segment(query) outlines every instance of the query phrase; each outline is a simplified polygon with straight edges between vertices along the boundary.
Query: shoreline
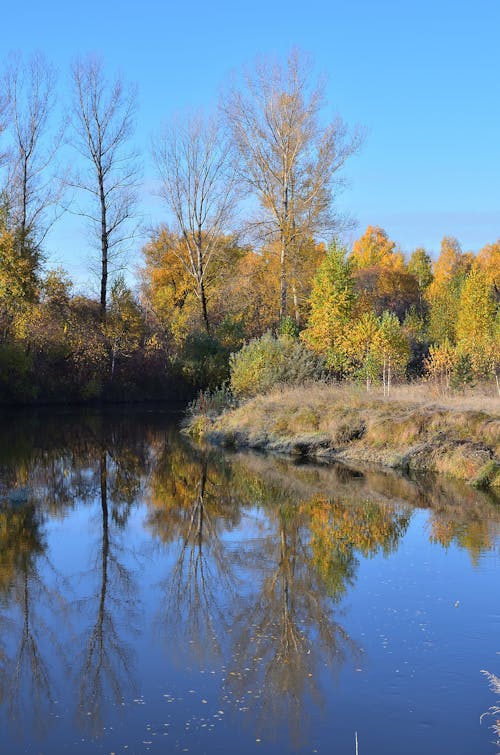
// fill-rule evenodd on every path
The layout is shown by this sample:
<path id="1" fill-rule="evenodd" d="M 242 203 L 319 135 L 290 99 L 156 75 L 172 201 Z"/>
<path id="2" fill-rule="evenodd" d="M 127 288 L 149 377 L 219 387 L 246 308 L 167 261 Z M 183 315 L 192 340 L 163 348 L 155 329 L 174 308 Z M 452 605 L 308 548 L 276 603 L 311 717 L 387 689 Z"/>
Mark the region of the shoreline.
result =
<path id="1" fill-rule="evenodd" d="M 385 399 L 331 386 L 313 384 L 305 387 L 276 391 L 266 396 L 258 396 L 217 416 L 197 415 L 190 418 L 184 431 L 191 436 L 227 448 L 251 448 L 298 458 L 302 457 L 324 462 L 362 462 L 407 472 L 431 472 L 462 480 L 476 487 L 500 491 L 500 406 L 498 412 L 428 403 Z"/>

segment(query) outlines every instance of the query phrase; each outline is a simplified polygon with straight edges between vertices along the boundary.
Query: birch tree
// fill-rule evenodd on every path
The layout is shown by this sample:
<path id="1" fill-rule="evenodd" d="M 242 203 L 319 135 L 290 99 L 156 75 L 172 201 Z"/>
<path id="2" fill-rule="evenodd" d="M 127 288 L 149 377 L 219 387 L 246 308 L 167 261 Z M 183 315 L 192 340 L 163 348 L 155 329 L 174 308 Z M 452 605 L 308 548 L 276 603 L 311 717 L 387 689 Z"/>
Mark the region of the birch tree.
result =
<path id="1" fill-rule="evenodd" d="M 136 216 L 138 171 L 137 155 L 130 145 L 134 129 L 134 119 L 136 108 L 136 90 L 132 87 L 127 87 L 119 76 L 112 80 L 107 80 L 101 59 L 91 57 L 75 61 L 72 71 L 74 101 L 71 121 L 73 137 L 72 145 L 81 154 L 87 168 L 72 177 L 70 184 L 88 198 L 79 207 L 77 212 L 88 219 L 97 239 L 100 250 L 100 313 L 102 323 L 106 322 L 108 284 L 110 265 L 124 249 L 124 244 L 133 237 L 137 228 L 135 221 Z"/>
<path id="2" fill-rule="evenodd" d="M 208 313 L 206 283 L 212 267 L 216 264 L 218 255 L 222 252 L 234 217 L 237 194 L 236 171 L 229 141 L 225 137 L 217 118 L 198 116 L 188 116 L 185 120 L 176 120 L 165 127 L 162 134 L 153 142 L 153 154 L 160 180 L 160 193 L 173 217 L 173 228 L 180 238 L 180 242 L 173 246 L 172 252 L 181 263 L 192 282 L 194 292 L 200 304 L 203 321 L 206 331 L 210 334 L 210 321 Z"/>
<path id="3" fill-rule="evenodd" d="M 7 99 L 4 87 L 0 88 L 0 169 L 2 168 L 5 162 L 6 156 L 4 137 L 8 122 L 7 109 Z M 3 186 L 0 185 L 0 188 L 3 192 Z"/>
<path id="4" fill-rule="evenodd" d="M 37 263 L 44 238 L 57 216 L 57 210 L 62 193 L 62 182 L 55 159 L 63 134 L 63 127 L 54 127 L 56 99 L 56 73 L 53 67 L 42 54 L 34 54 L 26 63 L 19 53 L 10 57 L 3 80 L 10 138 L 7 156 L 7 198 L 10 224 L 15 232 L 18 253 L 21 258 L 32 255 Z"/>
<path id="5" fill-rule="evenodd" d="M 319 234 L 331 236 L 339 225 L 339 217 L 334 211 L 334 199 L 342 184 L 341 171 L 348 157 L 357 151 L 361 143 L 360 131 L 351 132 L 339 117 L 324 127 L 319 120 L 324 103 L 323 85 L 311 83 L 310 66 L 301 54 L 294 49 L 284 65 L 264 59 L 246 73 L 242 87 L 232 87 L 223 99 L 222 107 L 241 160 L 241 177 L 259 201 L 260 211 L 252 227 L 264 242 L 278 241 L 280 277 L 280 320 L 287 316 L 289 266 L 294 253 L 304 239 Z"/>

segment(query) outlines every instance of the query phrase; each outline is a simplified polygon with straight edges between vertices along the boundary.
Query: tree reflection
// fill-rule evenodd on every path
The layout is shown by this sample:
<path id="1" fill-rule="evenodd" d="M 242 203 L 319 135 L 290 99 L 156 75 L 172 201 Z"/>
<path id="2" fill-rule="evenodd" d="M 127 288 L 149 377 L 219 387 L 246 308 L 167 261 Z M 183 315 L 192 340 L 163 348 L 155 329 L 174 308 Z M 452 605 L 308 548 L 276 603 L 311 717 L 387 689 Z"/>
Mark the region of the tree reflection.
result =
<path id="1" fill-rule="evenodd" d="M 356 552 L 365 557 L 370 557 L 381 551 L 386 555 L 396 550 L 400 540 L 407 530 L 411 517 L 411 508 L 401 504 L 384 504 L 369 500 L 352 502 L 341 498 L 329 498 L 319 495 L 312 498 L 302 505 L 308 513 L 311 538 L 310 542 L 312 562 L 325 582 L 331 595 L 338 599 L 354 581 L 355 573 L 358 562 Z"/>
<path id="2" fill-rule="evenodd" d="M 78 711 L 81 725 L 94 736 L 102 732 L 105 703 L 110 699 L 118 705 L 124 702 L 125 692 L 133 690 L 134 684 L 132 669 L 132 651 L 122 639 L 117 627 L 117 618 L 126 607 L 128 628 L 133 625 L 135 610 L 132 606 L 136 600 L 135 587 L 131 573 L 118 558 L 119 549 L 112 536 L 112 523 L 119 529 L 124 529 L 135 496 L 136 484 L 123 486 L 118 484 L 120 467 L 114 467 L 112 478 L 112 495 L 109 494 L 110 482 L 108 478 L 108 452 L 102 449 L 99 461 L 99 492 L 101 533 L 99 555 L 94 568 L 99 577 L 98 589 L 92 601 L 96 603 L 95 619 L 89 630 L 81 666 Z"/>
<path id="3" fill-rule="evenodd" d="M 290 722 L 291 736 L 296 746 L 307 736 L 306 699 L 310 695 L 318 705 L 321 701 L 319 678 L 319 666 L 326 662 L 338 668 L 348 655 L 357 656 L 359 651 L 337 619 L 331 594 L 322 574 L 314 567 L 310 544 L 307 517 L 294 503 L 280 506 L 268 512 L 272 525 L 267 535 L 258 545 L 258 550 L 252 556 L 255 581 L 260 586 L 237 621 L 233 659 L 227 679 L 227 690 L 240 708 L 260 698 L 261 729 L 271 734 L 279 723 Z M 349 567 L 344 570 L 344 577 L 351 579 Z"/>
<path id="4" fill-rule="evenodd" d="M 307 701 L 312 699 L 317 706 L 322 700 L 320 673 L 325 664 L 335 673 L 348 658 L 359 663 L 361 652 L 341 623 L 340 601 L 355 580 L 358 563 L 357 555 L 370 556 L 381 550 L 386 553 L 396 548 L 409 523 L 411 514 L 408 507 L 383 505 L 372 502 L 356 502 L 317 495 L 302 501 L 293 491 L 293 468 L 288 465 L 288 479 L 284 485 L 275 474 L 255 476 L 253 467 L 246 469 L 246 460 L 239 460 L 234 469 L 234 483 L 243 499 L 258 505 L 265 510 L 269 527 L 264 535 L 250 543 L 245 556 L 247 566 L 252 572 L 252 582 L 260 587 L 237 620 L 233 658 L 227 679 L 227 693 L 241 710 L 252 703 L 260 712 L 260 730 L 272 737 L 280 723 L 288 724 L 294 747 L 308 741 Z"/>
<path id="5" fill-rule="evenodd" d="M 8 703 L 9 717 L 26 726 L 31 714 L 39 726 L 50 724 L 49 708 L 55 696 L 53 686 L 59 659 L 67 672 L 66 654 L 75 647 L 67 615 L 68 605 L 76 606 L 79 614 L 72 617 L 79 623 L 95 609 L 94 619 L 79 644 L 84 648 L 78 676 L 78 708 L 86 727 L 90 725 L 95 733 L 100 729 L 105 699 L 123 700 L 125 684 L 131 685 L 130 652 L 117 630 L 125 608 L 127 632 L 131 627 L 131 604 L 126 601 L 135 597 L 129 570 L 123 565 L 127 557 L 118 534 L 123 531 L 148 473 L 151 434 L 141 423 L 135 424 L 122 417 L 115 422 L 98 413 L 83 414 L 78 422 L 54 417 L 51 412 L 42 423 L 36 414 L 13 424 L 10 445 L 0 433 L 2 454 L 0 476 L 0 558 L 0 699 Z M 59 588 L 69 589 L 70 580 L 63 582 L 47 558 L 44 530 L 49 518 L 63 518 L 72 508 L 92 505 L 98 499 L 100 525 L 99 554 L 89 576 L 99 581 L 93 598 L 68 602 Z"/>
<path id="6" fill-rule="evenodd" d="M 166 449 L 156 469 L 151 488 L 151 509 L 147 521 L 155 536 L 168 545 L 173 556 L 172 568 L 162 586 L 165 592 L 165 607 L 162 620 L 171 642 L 175 640 L 178 648 L 182 648 L 188 639 L 190 652 L 196 652 L 200 658 L 216 657 L 221 651 L 221 639 L 229 631 L 231 607 L 237 602 L 236 584 L 231 555 L 222 537 L 223 533 L 234 527 L 239 519 L 239 512 L 232 499 L 227 468 L 222 464 L 217 466 L 209 453 L 194 454 L 181 445 Z"/>
<path id="7" fill-rule="evenodd" d="M 154 415 L 145 421 L 91 413 L 76 421 L 29 424 L 29 442 L 0 440 L 0 544 L 0 701 L 9 717 L 25 728 L 53 721 L 51 701 L 62 693 L 84 729 L 94 736 L 102 733 L 110 705 L 119 705 L 135 692 L 136 660 L 132 646 L 139 621 L 138 586 L 133 574 L 136 555 L 131 544 L 138 532 L 129 526 L 135 505 L 146 500 L 147 525 L 162 556 L 161 595 L 156 605 L 173 657 L 185 651 L 202 665 L 217 659 L 224 672 L 223 702 L 252 710 L 251 724 L 271 734 L 282 726 L 289 727 L 295 746 L 308 738 L 307 711 L 323 702 L 322 681 L 348 663 L 360 664 L 360 650 L 348 632 L 342 603 L 355 584 L 361 559 L 395 552 L 416 507 L 428 510 L 428 537 L 439 546 L 466 548 L 475 564 L 482 553 L 497 546 L 500 514 L 485 494 L 442 480 L 415 480 L 382 471 L 353 471 L 346 467 L 297 466 L 278 457 L 219 453 L 191 447 Z M 75 510 L 74 522 L 92 522 L 90 570 L 83 574 L 63 540 L 66 526 L 60 521 Z M 74 648 L 79 648 L 73 675 L 64 674 L 62 689 L 55 691 L 55 682 Z M 48 542 L 68 570 L 66 582 L 49 562 Z"/>
<path id="8" fill-rule="evenodd" d="M 453 543 L 468 552 L 473 565 L 477 565 L 482 554 L 496 547 L 500 530 L 498 519 L 491 520 L 491 516 L 485 516 L 479 511 L 458 504 L 451 509 L 432 510 L 428 522 L 429 537 L 431 542 L 438 544 L 447 549 Z"/>
<path id="9" fill-rule="evenodd" d="M 3 668 L 0 680 L 0 697 L 7 701 L 11 720 L 24 727 L 30 721 L 33 727 L 40 730 L 46 727 L 47 715 L 54 698 L 52 669 L 54 650 L 65 660 L 58 635 L 46 618 L 46 608 L 55 616 L 66 607 L 61 594 L 44 583 L 39 573 L 39 561 L 43 560 L 45 567 L 50 566 L 47 556 L 40 515 L 35 502 L 14 506 L 3 503 L 0 512 L 0 600 L 4 610 L 0 618 L 2 625 L 1 640 L 3 644 L 0 653 Z"/>

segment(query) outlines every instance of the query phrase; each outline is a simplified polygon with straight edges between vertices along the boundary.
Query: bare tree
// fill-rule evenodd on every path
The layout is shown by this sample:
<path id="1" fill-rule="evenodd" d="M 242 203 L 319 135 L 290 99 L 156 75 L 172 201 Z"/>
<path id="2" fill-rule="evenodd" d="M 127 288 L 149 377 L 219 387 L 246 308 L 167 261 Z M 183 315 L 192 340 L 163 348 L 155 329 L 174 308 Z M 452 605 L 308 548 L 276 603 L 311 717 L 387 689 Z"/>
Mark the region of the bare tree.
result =
<path id="1" fill-rule="evenodd" d="M 6 129 L 8 122 L 8 114 L 7 99 L 3 86 L 0 90 L 0 168 L 2 168 L 4 164 L 6 157 L 5 147 L 3 144 L 3 135 Z M 3 187 L 0 187 L 2 190 L 3 192 Z"/>
<path id="2" fill-rule="evenodd" d="M 106 80 L 102 62 L 99 58 L 89 57 L 75 61 L 72 71 L 74 98 L 71 124 L 74 137 L 72 145 L 87 162 L 87 169 L 72 178 L 69 184 L 85 193 L 90 200 L 78 209 L 78 213 L 88 219 L 97 237 L 101 252 L 100 267 L 100 311 L 102 323 L 106 323 L 107 292 L 110 263 L 123 249 L 124 243 L 134 236 L 138 226 L 132 222 L 136 216 L 138 170 L 137 155 L 130 147 L 130 140 L 133 134 L 136 105 L 136 90 L 126 86 L 119 77 L 111 81 Z"/>
<path id="3" fill-rule="evenodd" d="M 259 201 L 260 211 L 254 226 L 263 241 L 278 245 L 280 264 L 280 319 L 287 315 L 287 274 L 292 255 L 309 238 L 317 234 L 333 234 L 338 227 L 339 218 L 334 211 L 334 198 L 342 183 L 339 173 L 347 158 L 359 149 L 362 135 L 357 130 L 351 134 L 340 117 L 325 127 L 320 124 L 319 115 L 324 102 L 322 84 L 311 86 L 309 64 L 296 49 L 288 57 L 286 66 L 265 59 L 246 73 L 243 86 L 232 88 L 222 100 L 222 108 L 241 159 L 243 179 Z"/>
<path id="4" fill-rule="evenodd" d="M 193 283 L 193 287 L 200 304 L 206 332 L 211 332 L 207 307 L 206 279 L 224 244 L 224 234 L 228 233 L 230 223 L 233 219 L 236 201 L 236 169 L 229 142 L 225 137 L 217 120 L 199 115 L 190 117 L 183 121 L 175 121 L 165 128 L 162 135 L 153 143 L 153 154 L 161 182 L 160 192 L 174 218 L 175 229 L 183 241 L 172 250 L 179 259 Z"/>
<path id="5" fill-rule="evenodd" d="M 56 79 L 55 70 L 42 54 L 37 53 L 25 63 L 19 53 L 11 56 L 4 75 L 4 84 L 9 130 L 11 134 L 11 143 L 7 161 L 8 169 L 7 190 L 10 219 L 16 234 L 19 254 L 24 257 L 29 253 L 38 256 L 44 239 L 57 216 L 57 209 L 62 191 L 62 184 L 55 161 L 55 156 L 62 139 L 63 127 L 53 129 L 51 121 L 56 103 Z"/>

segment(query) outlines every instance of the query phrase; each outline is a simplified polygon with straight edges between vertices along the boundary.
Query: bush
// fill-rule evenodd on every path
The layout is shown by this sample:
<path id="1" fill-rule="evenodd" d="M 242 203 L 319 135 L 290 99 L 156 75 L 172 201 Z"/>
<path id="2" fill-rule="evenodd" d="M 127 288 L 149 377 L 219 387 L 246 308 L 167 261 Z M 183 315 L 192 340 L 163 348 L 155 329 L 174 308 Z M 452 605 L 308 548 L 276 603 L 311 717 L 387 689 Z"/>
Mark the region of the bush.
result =
<path id="1" fill-rule="evenodd" d="M 299 328 L 295 320 L 293 320 L 290 316 L 286 316 L 280 321 L 278 331 L 278 336 L 288 336 L 292 338 L 298 338 L 299 334 Z"/>
<path id="2" fill-rule="evenodd" d="M 32 363 L 31 356 L 26 352 L 21 344 L 14 342 L 0 345 L 0 401 L 29 401 L 35 398 L 36 392 L 33 379 L 32 370 Z"/>
<path id="3" fill-rule="evenodd" d="M 244 346 L 241 350 L 230 357 L 230 385 L 235 398 L 244 398 L 267 392 L 274 387 L 281 384 L 292 385 L 299 385 L 311 380 L 322 379 L 325 369 L 323 360 L 307 349 L 303 343 L 285 335 L 274 338 L 271 333 L 266 333 L 259 339 L 254 339 Z"/>
<path id="4" fill-rule="evenodd" d="M 229 370 L 229 351 L 222 345 L 218 339 L 203 332 L 198 332 L 190 335 L 186 340 L 180 353 L 177 358 L 177 367 L 185 379 L 196 388 L 214 388 L 228 378 Z"/>
<path id="5" fill-rule="evenodd" d="M 226 382 L 219 387 L 212 390 L 200 391 L 198 395 L 188 406 L 187 411 L 187 415 L 192 417 L 203 416 L 215 418 L 228 408 L 232 408 L 235 404 L 233 396 Z"/>
<path id="6" fill-rule="evenodd" d="M 451 377 L 450 384 L 453 389 L 465 391 L 467 387 L 474 387 L 474 372 L 470 356 L 467 354 L 461 354 L 458 358 L 453 370 Z"/>

